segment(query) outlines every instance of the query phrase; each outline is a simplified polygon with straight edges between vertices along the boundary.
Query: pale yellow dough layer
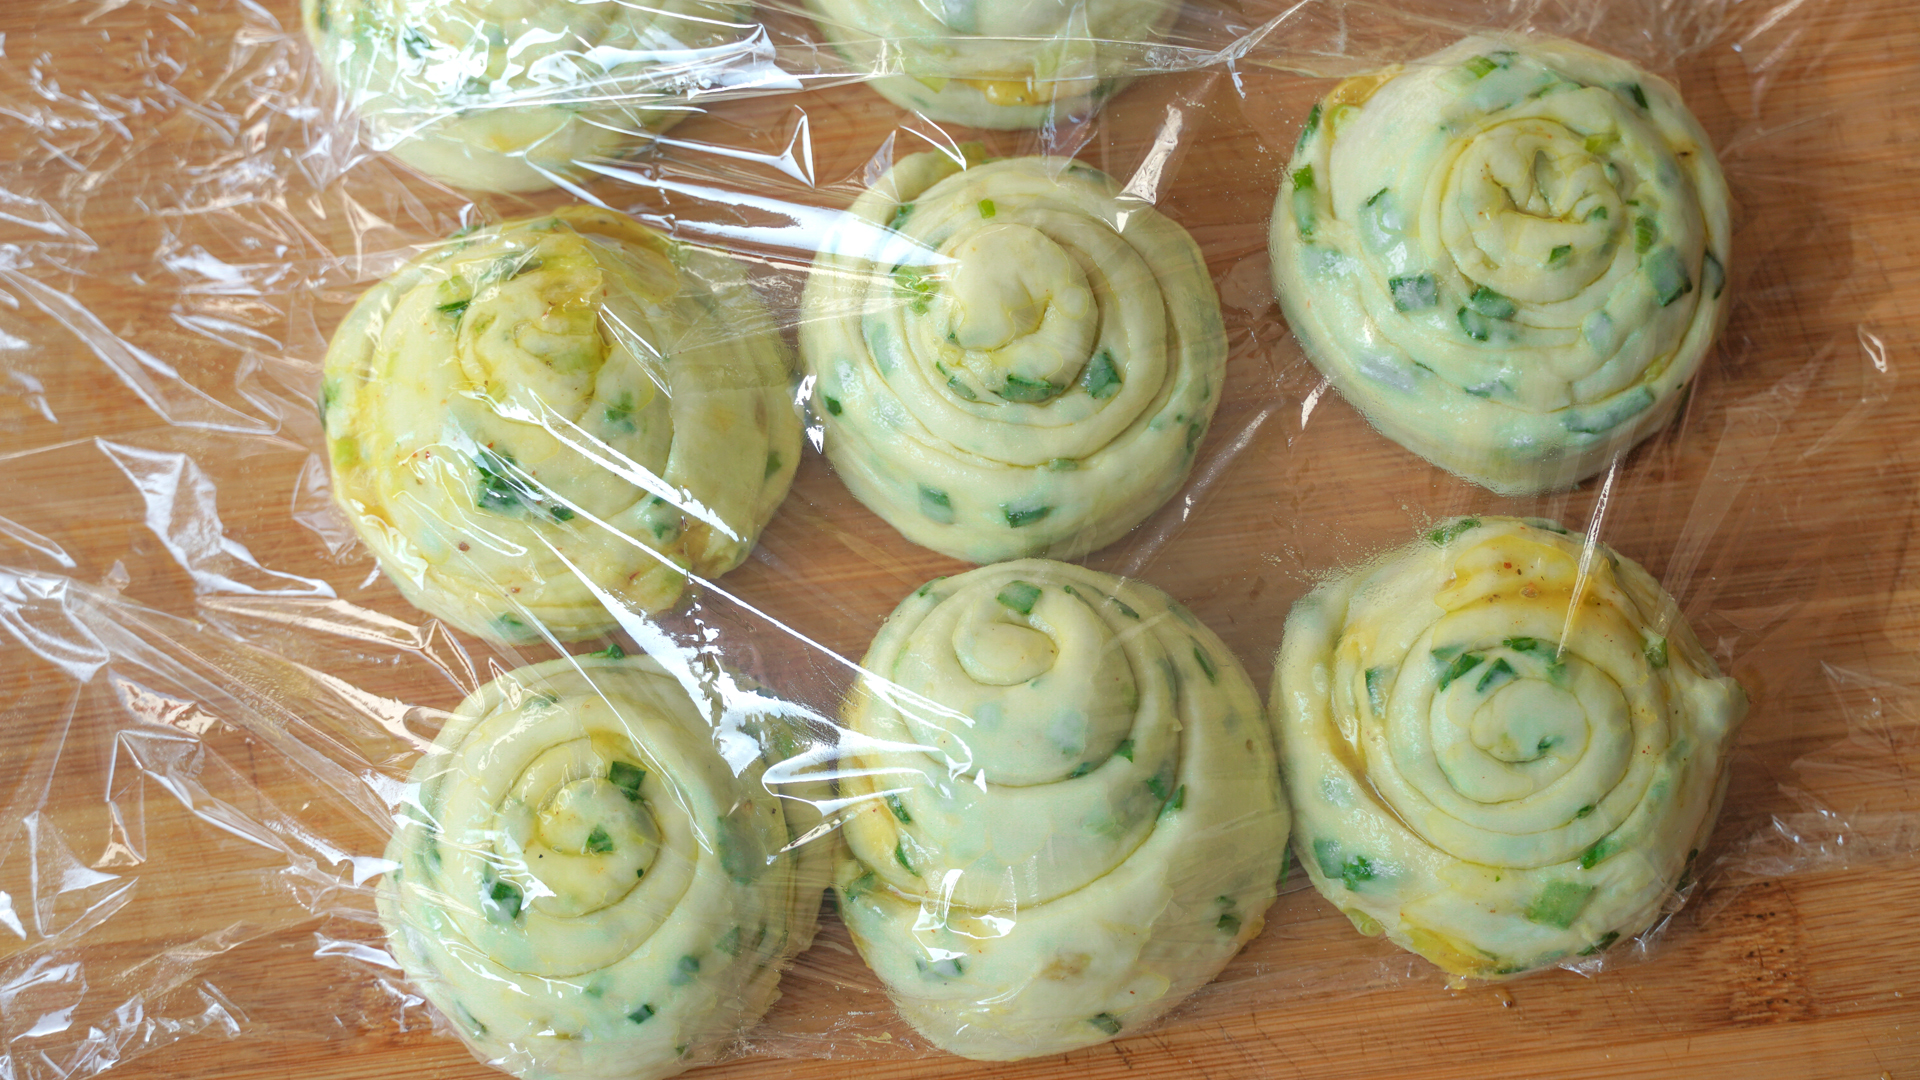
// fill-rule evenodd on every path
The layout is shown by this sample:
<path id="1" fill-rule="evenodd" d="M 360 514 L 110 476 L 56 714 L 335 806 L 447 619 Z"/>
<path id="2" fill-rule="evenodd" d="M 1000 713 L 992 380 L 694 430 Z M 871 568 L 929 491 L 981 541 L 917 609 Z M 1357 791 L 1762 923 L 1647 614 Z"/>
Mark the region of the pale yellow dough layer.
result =
<path id="1" fill-rule="evenodd" d="M 416 607 L 493 640 L 582 639 L 610 630 L 623 606 L 652 611 L 673 605 L 691 574 L 710 579 L 740 564 L 789 488 L 799 454 L 800 424 L 791 400 L 789 358 L 764 307 L 732 261 L 671 241 L 619 214 L 576 205 L 441 243 L 362 296 L 335 332 L 326 360 L 321 404 L 337 501 L 389 577 Z"/>
<path id="2" fill-rule="evenodd" d="M 749 28 L 751 5 L 728 0 L 374 0 L 302 0 L 303 23 L 327 73 L 362 120 L 368 141 L 436 180 L 470 191 L 528 192 L 592 175 L 584 165 L 625 156 L 692 111 L 684 97 L 721 79 Z"/>
<path id="3" fill-rule="evenodd" d="M 1267 725 L 1250 679 L 1221 641 L 1170 598 L 1150 586 L 1068 564 L 1024 559 L 933 581 L 902 602 L 875 637 L 842 717 L 853 749 L 840 765 L 846 851 L 835 874 L 842 918 L 909 1024 L 940 1048 L 978 1060 L 1010 1060 L 1064 1052 L 1140 1028 L 1207 983 L 1260 928 L 1281 872 L 1288 822 Z"/>
<path id="4" fill-rule="evenodd" d="M 1129 81 L 1134 70 L 1144 64 L 1140 52 L 1163 39 L 1179 14 L 1180 4 L 1167 0 L 806 0 L 806 7 L 825 40 L 857 69 L 874 73 L 865 84 L 896 104 L 937 121 L 990 129 L 1028 129 L 1085 119 Z"/>
<path id="5" fill-rule="evenodd" d="M 1727 186 L 1707 136 L 1672 86 L 1622 60 L 1561 39 L 1513 36 L 1468 38 L 1426 58 L 1347 81 L 1312 109 L 1275 204 L 1269 248 L 1283 311 L 1310 358 L 1381 432 L 1429 461 L 1503 494 L 1518 495 L 1563 488 L 1595 473 L 1672 418 L 1724 319 L 1731 236 Z"/>
<path id="6" fill-rule="evenodd" d="M 1358 569 L 1329 579 L 1295 605 L 1286 623 L 1270 700 L 1296 826 L 1295 849 L 1318 889 L 1367 933 L 1380 933 L 1457 975 L 1497 979 L 1592 954 L 1648 928 L 1689 873 L 1725 791 L 1728 748 L 1746 711 L 1746 696 L 1704 651 L 1671 599 L 1639 565 L 1550 523 L 1491 517 L 1458 519 Z"/>
<path id="7" fill-rule="evenodd" d="M 1170 498 L 1188 475 L 1223 388 L 1226 345 L 1219 304 L 1200 251 L 1180 225 L 1123 194 L 1108 176 L 1070 159 L 1031 157 L 977 163 L 930 152 L 905 157 L 842 215 L 816 260 L 803 297 L 800 342 L 829 458 L 853 494 L 912 541 L 977 564 L 1035 555 L 1069 559 L 1116 540 Z"/>
<path id="8" fill-rule="evenodd" d="M 781 968 L 812 939 L 825 873 L 816 846 L 785 850 L 803 829 L 762 784 L 763 762 L 730 760 L 717 749 L 719 707 L 706 688 L 648 658 L 571 657 L 515 670 L 484 686 L 459 706 L 410 777 L 407 807 L 386 853 L 394 865 L 378 889 L 379 913 L 397 961 L 482 1061 L 528 1080 L 655 1080 L 711 1058 L 762 1015 L 776 997 Z"/>

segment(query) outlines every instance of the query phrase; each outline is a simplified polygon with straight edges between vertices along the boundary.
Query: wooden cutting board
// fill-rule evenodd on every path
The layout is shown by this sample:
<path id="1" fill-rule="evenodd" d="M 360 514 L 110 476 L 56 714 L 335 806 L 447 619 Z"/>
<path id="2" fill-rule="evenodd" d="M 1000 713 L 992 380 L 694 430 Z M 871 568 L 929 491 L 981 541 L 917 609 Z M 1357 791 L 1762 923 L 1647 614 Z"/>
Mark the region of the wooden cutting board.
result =
<path id="1" fill-rule="evenodd" d="M 1318 572 L 1404 536 L 1426 519 L 1493 508 L 1605 524 L 1604 536 L 1660 575 L 1755 699 L 1708 877 L 1650 954 L 1588 977 L 1555 971 L 1499 986 L 1448 987 L 1434 971 L 1354 932 L 1298 881 L 1222 980 L 1156 1030 L 1061 1058 L 990 1067 L 913 1051 L 834 922 L 796 966 L 757 1046 L 798 1059 L 752 1056 L 700 1072 L 704 1077 L 1497 1077 L 1906 1078 L 1920 1066 L 1920 575 L 1908 556 L 1920 463 L 1920 384 L 1910 374 L 1920 333 L 1920 7 L 1907 0 L 1736 5 L 1722 30 L 1679 63 L 1675 77 L 1723 152 L 1739 203 L 1733 320 L 1684 419 L 1631 457 L 1615 484 L 1504 504 L 1410 458 L 1320 387 L 1272 308 L 1264 260 L 1265 217 L 1301 115 L 1327 85 L 1253 51 L 1231 70 L 1141 79 L 1086 134 L 1078 156 L 1126 176 L 1168 138 L 1155 196 L 1205 247 L 1232 324 L 1231 383 L 1190 493 L 1092 563 L 1155 581 L 1219 631 L 1264 686 L 1286 608 Z M 488 1077 L 461 1046 L 430 1032 L 354 952 L 379 941 L 346 864 L 314 853 L 378 854 L 378 824 L 287 754 L 403 777 L 418 711 L 452 706 L 463 678 L 433 664 L 492 655 L 470 640 L 339 643 L 349 604 L 411 624 L 416 617 L 325 516 L 309 402 L 326 336 L 348 302 L 404 248 L 455 229 L 467 201 L 350 147 L 318 96 L 288 0 L 12 0 L 0 21 L 0 565 L 32 570 L 114 634 L 115 663 L 80 687 L 44 656 L 0 638 L 0 873 L 25 937 L 0 932 L 0 1017 L 18 1076 L 54 1076 L 61 1061 L 135 1077 Z M 889 134 L 902 154 L 919 139 L 877 95 L 848 86 L 724 105 L 680 128 L 650 191 L 608 180 L 596 195 L 701 240 L 721 221 L 789 307 L 808 259 L 782 204 L 841 206 Z M 820 649 L 709 604 L 740 665 L 788 694 L 828 708 L 847 682 L 822 649 L 854 657 L 900 595 L 956 565 L 907 544 L 849 499 L 812 454 L 755 558 L 725 583 Z M 1646 54 L 1623 5 L 1599 4 L 1594 43 Z M 179 527 L 197 476 L 220 527 L 209 534 Z M 55 608 L 9 593 L 0 611 L 18 633 Z M 1311 7 L 1268 41 L 1340 30 Z M 552 195 L 482 202 L 488 219 L 555 204 Z M 340 602 L 287 600 L 298 579 L 328 582 Z M 1250 26 L 1282 6 L 1249 0 L 1239 17 Z M 758 159 L 702 154 L 702 142 L 751 149 Z M 989 136 L 996 152 L 1030 152 L 1019 136 Z M 1356 7 L 1352 26 L 1363 38 L 1379 21 Z M 324 693 L 312 670 L 345 680 Z"/>

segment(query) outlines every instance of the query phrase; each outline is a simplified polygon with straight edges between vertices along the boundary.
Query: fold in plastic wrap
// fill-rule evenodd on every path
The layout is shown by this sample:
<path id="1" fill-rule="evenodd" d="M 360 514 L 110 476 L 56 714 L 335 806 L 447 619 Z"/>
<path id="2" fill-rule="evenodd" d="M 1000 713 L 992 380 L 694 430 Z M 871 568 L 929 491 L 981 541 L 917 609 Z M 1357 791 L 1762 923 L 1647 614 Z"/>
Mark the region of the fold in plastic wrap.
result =
<path id="1" fill-rule="evenodd" d="M 1358 935 L 1309 885 L 1367 884 L 1340 854 L 1283 872 L 1283 812 L 1262 812 L 1262 743 L 1222 763 L 1272 686 L 1288 610 L 1328 579 L 1461 516 L 1555 520 L 1569 560 L 1628 555 L 1699 640 L 1693 670 L 1723 670 L 1749 692 L 1719 820 L 1684 875 L 1607 927 L 1578 920 L 1521 959 L 1661 984 L 1672 954 L 1727 931 L 1725 913 L 1751 882 L 1920 851 L 1919 710 L 1904 540 L 1915 502 L 1911 456 L 1879 432 L 1915 406 L 1898 373 L 1912 345 L 1874 236 L 1906 212 L 1866 147 L 1913 125 L 1874 84 L 1829 77 L 1877 37 L 1874 20 L 1835 5 L 1445 3 L 943 4 L 591 5 L 591 27 L 538 0 L 131 3 L 0 13 L 0 770 L 0 1073 L 21 1080 L 85 1078 L 181 1040 L 223 1037 L 236 1068 L 280 1054 L 378 1055 L 441 1031 L 520 1073 L 578 1072 L 621 1048 L 659 1073 L 744 1052 L 789 1057 L 1022 1056 L 1159 1029 L 1202 1031 L 1226 1016 L 1444 977 L 1414 955 Z M 1722 332 L 1664 423 L 1570 490 L 1505 498 L 1446 473 L 1376 432 L 1309 361 L 1277 305 L 1266 238 L 1312 109 L 1344 82 L 1478 35 L 1572 38 L 1672 84 L 1717 151 L 1732 198 Z M 374 423 L 407 449 L 466 446 L 466 457 L 362 482 L 337 444 L 345 424 Z M 494 545 L 436 577 L 342 512 L 377 495 L 442 547 Z M 729 392 L 766 406 L 765 424 L 705 423 L 676 373 L 705 354 Z M 435 771 L 466 726 L 557 738 L 524 760 Z M 326 390 L 328 347 L 405 353 L 424 377 Z M 454 956 L 479 983 L 540 986 L 547 1012 L 470 1002 L 428 970 Z M 515 955 L 562 922 L 620 921 L 629 896 L 655 931 Z M 456 804 L 488 820 L 435 862 L 416 841 Z M 899 470 L 934 411 L 962 417 L 939 461 Z M 515 222 L 594 221 L 599 240 L 515 239 Z M 995 513 L 1015 548 L 934 539 Z M 925 584 L 978 608 L 935 634 Z M 737 483 L 675 465 L 688 431 Z M 966 563 L 1050 549 L 1082 565 Z M 956 783 L 982 801 L 1040 808 L 969 818 Z M 669 914 L 646 898 L 678 882 L 694 907 Z M 994 441 L 1003 411 L 1045 433 Z M 634 678 L 681 696 L 637 708 Z M 486 249 L 514 265 L 465 267 L 458 252 Z M 435 784 L 489 782 L 488 803 Z M 649 254 L 607 261 L 615 233 Z"/>

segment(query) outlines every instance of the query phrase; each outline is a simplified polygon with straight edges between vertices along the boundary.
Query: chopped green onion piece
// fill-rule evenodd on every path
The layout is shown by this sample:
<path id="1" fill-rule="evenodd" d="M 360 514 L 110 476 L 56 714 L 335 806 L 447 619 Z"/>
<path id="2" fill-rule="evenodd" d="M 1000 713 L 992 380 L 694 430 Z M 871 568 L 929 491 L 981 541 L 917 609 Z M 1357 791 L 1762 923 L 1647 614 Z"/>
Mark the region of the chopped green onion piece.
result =
<path id="1" fill-rule="evenodd" d="M 613 840 L 603 827 L 597 825 L 590 833 L 586 841 L 585 852 L 589 854 L 604 854 L 611 853 L 615 846 Z"/>
<path id="2" fill-rule="evenodd" d="M 624 761 L 614 761 L 609 766 L 607 779 L 614 786 L 625 792 L 630 800 L 637 801 L 640 797 L 640 789 L 646 775 L 645 770 Z"/>
<path id="3" fill-rule="evenodd" d="M 996 395 L 1007 401 L 1019 403 L 1036 403 L 1045 401 L 1058 393 L 1060 388 L 1049 382 L 1042 380 L 1031 380 L 1010 373 Z"/>
<path id="4" fill-rule="evenodd" d="M 930 964 L 916 957 L 915 962 L 919 971 L 924 975 L 948 979 L 960 978 L 964 972 L 964 965 L 960 957 L 948 957 Z"/>
<path id="5" fill-rule="evenodd" d="M 1595 890 L 1594 886 L 1566 880 L 1557 880 L 1549 883 L 1525 910 L 1524 915 L 1529 921 L 1563 930 L 1568 929 L 1584 908 Z"/>
<path id="6" fill-rule="evenodd" d="M 1719 299 L 1723 293 L 1726 283 L 1726 272 L 1724 267 L 1710 250 L 1704 254 L 1703 277 L 1713 299 Z"/>
<path id="7" fill-rule="evenodd" d="M 487 896 L 509 922 L 518 918 L 522 910 L 523 896 L 522 890 L 510 881 L 496 880 Z"/>
<path id="8" fill-rule="evenodd" d="M 982 219 L 991 219 L 996 215 L 997 209 L 992 199 L 984 198 L 977 203 L 977 208 L 979 215 Z"/>
<path id="9" fill-rule="evenodd" d="M 1646 658 L 1652 667 L 1656 669 L 1666 668 L 1669 664 L 1668 641 L 1663 637 L 1654 637 L 1644 643 L 1643 651 Z"/>
<path id="10" fill-rule="evenodd" d="M 587 658 L 621 659 L 626 655 L 623 649 L 619 644 L 615 643 L 605 649 L 585 654 Z"/>
<path id="11" fill-rule="evenodd" d="M 1322 104 L 1317 102 L 1311 108 L 1306 119 L 1296 143 L 1296 153 L 1300 152 L 1317 131 L 1322 117 Z"/>
<path id="12" fill-rule="evenodd" d="M 1134 739 L 1123 739 L 1115 748 L 1114 755 L 1134 762 L 1135 746 Z"/>
<path id="13" fill-rule="evenodd" d="M 842 411 L 842 406 L 839 400 L 829 395 L 822 395 L 822 400 L 827 411 L 830 415 L 837 416 L 841 415 Z"/>
<path id="14" fill-rule="evenodd" d="M 1487 342 L 1491 336 L 1491 325 L 1486 317 L 1464 306 L 1458 309 L 1457 318 L 1464 333 L 1474 341 Z"/>
<path id="15" fill-rule="evenodd" d="M 639 1008 L 628 1014 L 628 1019 L 635 1024 L 643 1023 L 657 1014 L 655 1008 L 649 1004 L 642 1004 Z"/>
<path id="16" fill-rule="evenodd" d="M 1396 310 L 1404 312 L 1420 310 L 1435 306 L 1438 301 L 1437 281 L 1432 273 L 1423 273 L 1418 275 L 1389 278 L 1389 288 Z"/>
<path id="17" fill-rule="evenodd" d="M 1182 784 L 1178 787 L 1162 809 L 1161 816 L 1165 816 L 1183 809 L 1185 799 L 1186 785 Z"/>
<path id="18" fill-rule="evenodd" d="M 1216 929 L 1225 934 L 1231 936 L 1237 935 L 1242 923 L 1241 917 L 1231 912 L 1225 912 L 1220 915 L 1215 924 Z"/>
<path id="19" fill-rule="evenodd" d="M 1121 1028 L 1121 1022 L 1110 1013 L 1103 1012 L 1093 1017 L 1089 1018 L 1088 1022 L 1109 1036 L 1117 1035 Z"/>
<path id="20" fill-rule="evenodd" d="M 1475 311 L 1490 318 L 1505 320 L 1511 319 L 1518 311 L 1517 305 L 1510 299 L 1483 285 L 1479 285 L 1469 297 L 1469 306 Z"/>
<path id="21" fill-rule="evenodd" d="M 998 603 L 1022 615 L 1030 614 L 1035 604 L 1042 594 L 1042 588 L 1024 581 L 1014 581 L 1005 586 L 997 595 Z"/>
<path id="22" fill-rule="evenodd" d="M 1118 371 L 1117 366 L 1109 350 L 1101 349 L 1090 361 L 1079 383 L 1089 395 L 1098 400 L 1112 396 L 1121 386 L 1123 381 Z"/>
<path id="23" fill-rule="evenodd" d="M 1340 842 L 1327 837 L 1314 840 L 1313 847 L 1316 861 L 1324 877 L 1342 881 L 1349 890 L 1358 891 L 1361 883 L 1375 878 L 1377 873 L 1366 855 L 1354 855 L 1342 860 Z"/>
<path id="24" fill-rule="evenodd" d="M 1518 677 L 1516 671 L 1505 658 L 1501 657 L 1496 659 L 1481 677 L 1475 688 L 1477 693 L 1483 694 Z"/>
<path id="25" fill-rule="evenodd" d="M 1659 235 L 1658 223 L 1651 217 L 1643 215 L 1634 219 L 1635 254 L 1644 254 L 1651 250 Z"/>
<path id="26" fill-rule="evenodd" d="M 1479 518 L 1467 517 L 1437 528 L 1429 532 L 1426 538 L 1436 546 L 1444 546 L 1460 536 L 1480 526 Z"/>
<path id="27" fill-rule="evenodd" d="M 1004 517 L 1009 527 L 1018 528 L 1032 524 L 1046 518 L 1054 509 L 1050 506 L 1019 508 L 1003 504 L 1002 509 Z"/>
<path id="28" fill-rule="evenodd" d="M 1580 856 L 1579 865 L 1582 869 L 1591 869 L 1607 859 L 1618 851 L 1618 844 L 1610 834 L 1596 842 Z"/>
<path id="29" fill-rule="evenodd" d="M 1489 57 L 1484 55 L 1476 55 L 1466 62 L 1465 68 L 1474 79 L 1481 79 L 1495 70 L 1499 68 L 1499 64 Z"/>
<path id="30" fill-rule="evenodd" d="M 911 815 L 898 795 L 891 793 L 884 796 L 884 801 L 895 818 L 903 824 L 911 824 L 913 819 Z"/>
<path id="31" fill-rule="evenodd" d="M 1455 658 L 1439 679 L 1438 687 L 1443 690 L 1456 680 L 1465 675 L 1483 662 L 1484 656 L 1474 652 L 1466 652 Z"/>
<path id="32" fill-rule="evenodd" d="M 762 479 L 771 478 L 779 471 L 783 463 L 782 456 L 776 451 L 770 451 L 767 457 Z"/>
<path id="33" fill-rule="evenodd" d="M 1306 165 L 1292 172 L 1290 179 L 1293 191 L 1306 191 L 1315 189 L 1314 171 L 1311 165 Z"/>
<path id="34" fill-rule="evenodd" d="M 919 498 L 919 507 L 923 516 L 938 523 L 949 524 L 956 520 L 951 505 L 950 497 L 947 492 L 924 485 L 920 485 L 918 490 Z"/>
<path id="35" fill-rule="evenodd" d="M 1557 245 L 1551 251 L 1547 262 L 1548 268 L 1556 268 L 1562 265 L 1570 258 L 1573 248 L 1571 244 Z"/>
<path id="36" fill-rule="evenodd" d="M 1200 645 L 1196 644 L 1193 647 L 1193 656 L 1210 683 L 1218 684 L 1218 671 L 1209 655 Z"/>
<path id="37" fill-rule="evenodd" d="M 1386 703 L 1386 680 L 1393 670 L 1384 666 L 1367 669 L 1365 673 L 1365 684 L 1369 704 L 1376 717 L 1384 714 Z"/>
<path id="38" fill-rule="evenodd" d="M 1677 251 L 1672 246 L 1665 246 L 1648 258 L 1644 263 L 1651 286 L 1663 307 L 1670 305 L 1682 296 L 1692 291 L 1693 283 Z"/>
<path id="39" fill-rule="evenodd" d="M 482 509 L 499 512 L 512 509 L 521 505 L 524 499 L 538 500 L 519 479 L 508 472 L 514 462 L 512 455 L 482 448 L 473 460 L 479 475 L 479 484 L 476 494 L 476 505 Z"/>

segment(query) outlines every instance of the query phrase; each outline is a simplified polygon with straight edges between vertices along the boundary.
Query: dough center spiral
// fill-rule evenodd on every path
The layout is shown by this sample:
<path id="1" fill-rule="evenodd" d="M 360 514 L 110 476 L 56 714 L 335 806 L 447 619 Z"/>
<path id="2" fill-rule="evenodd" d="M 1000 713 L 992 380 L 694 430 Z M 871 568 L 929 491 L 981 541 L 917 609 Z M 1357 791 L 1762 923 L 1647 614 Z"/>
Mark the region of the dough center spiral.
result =
<path id="1" fill-rule="evenodd" d="M 1596 563 L 1583 577 L 1574 559 L 1555 547 L 1508 535 L 1467 549 L 1455 560 L 1449 581 L 1434 599 L 1447 613 L 1414 642 L 1398 672 L 1375 666 L 1364 675 L 1365 692 L 1381 719 L 1386 759 L 1377 773 L 1382 793 L 1398 814 L 1437 847 L 1459 858 L 1489 866 L 1521 866 L 1567 857 L 1623 821 L 1649 782 L 1651 760 L 1668 747 L 1663 705 L 1649 680 L 1637 633 L 1630 631 L 1607 608 L 1581 603 L 1580 598 L 1615 595 L 1610 567 Z"/>
<path id="2" fill-rule="evenodd" d="M 552 412 L 578 423 L 593 400 L 597 378 L 608 357 L 608 346 L 600 328 L 600 295 L 606 277 L 578 235 L 552 234 L 532 248 L 487 267 L 459 322 L 459 363 L 468 383 L 511 413 L 535 419 Z"/>
<path id="3" fill-rule="evenodd" d="M 1086 276 L 1074 259 L 1045 233 L 1024 224 L 989 225 L 962 236 L 952 247 L 953 268 L 937 310 L 947 339 L 964 350 L 959 363 L 991 393 L 1005 400 L 1032 403 L 1056 398 L 1072 384 L 1092 351 L 1098 328 L 1098 314 Z"/>
<path id="4" fill-rule="evenodd" d="M 1138 685 L 1110 626 L 1080 598 L 1018 579 L 997 588 L 983 584 L 943 605 L 913 634 L 896 676 L 903 689 L 950 707 L 940 712 L 910 706 L 903 711 L 914 737 L 966 762 L 996 785 L 1018 787 L 1061 782 L 1085 761 L 1108 759 L 1133 727 Z"/>
<path id="5" fill-rule="evenodd" d="M 1586 150 L 1586 139 L 1554 120 L 1532 117 L 1494 124 L 1464 145 L 1444 186 L 1442 233 L 1453 261 L 1469 279 L 1509 298 L 1531 304 L 1552 304 L 1574 299 L 1606 273 L 1621 212 L 1621 198 L 1608 179 L 1604 163 Z"/>

